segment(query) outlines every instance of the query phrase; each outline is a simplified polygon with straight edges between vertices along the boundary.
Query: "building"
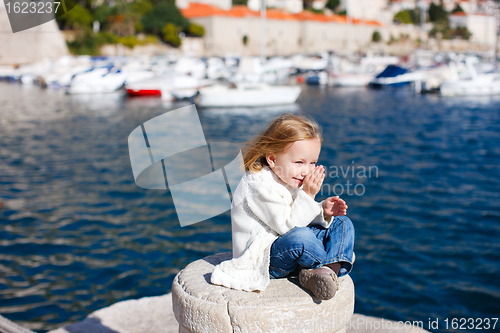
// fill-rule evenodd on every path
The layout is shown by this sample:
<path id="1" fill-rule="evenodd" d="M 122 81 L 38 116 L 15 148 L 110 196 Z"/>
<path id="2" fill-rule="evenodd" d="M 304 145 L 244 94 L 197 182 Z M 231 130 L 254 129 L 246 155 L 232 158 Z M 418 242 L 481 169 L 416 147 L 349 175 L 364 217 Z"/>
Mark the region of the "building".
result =
<path id="1" fill-rule="evenodd" d="M 466 27 L 472 35 L 470 41 L 494 47 L 497 36 L 497 22 L 495 16 L 484 14 L 468 14 L 464 12 L 458 12 L 449 16 L 450 28 L 462 27 Z"/>
<path id="2" fill-rule="evenodd" d="M 455 2 L 456 7 L 458 5 L 463 9 L 465 13 L 473 13 L 477 12 L 478 6 L 478 5 L 476 0 L 459 0 Z M 453 8 L 450 10 L 453 10 L 454 6 Z"/>
<path id="3" fill-rule="evenodd" d="M 206 4 L 220 8 L 220 9 L 229 10 L 232 8 L 232 0 L 175 0 L 176 6 L 180 9 L 185 9 L 189 7 L 189 3 L 195 3 Z"/>
<path id="4" fill-rule="evenodd" d="M 387 6 L 387 0 L 341 0 L 340 10 L 345 10 L 348 15 L 356 18 L 368 20 L 379 20 L 381 11 L 383 11 Z"/>
<path id="5" fill-rule="evenodd" d="M 303 9 L 303 0 L 266 0 L 266 7 L 277 9 L 281 9 L 286 11 L 290 13 L 300 13 Z M 260 11 L 261 5 L 262 0 L 248 0 L 247 4 L 249 9 L 255 11 Z"/>
<path id="6" fill-rule="evenodd" d="M 304 11 L 295 14 L 276 9 L 268 9 L 266 21 L 266 55 L 271 56 L 285 56 L 299 53 L 310 54 L 328 51 L 344 52 L 351 51 L 364 51 L 371 41 L 374 31 L 379 31 L 384 41 L 388 41 L 392 35 L 398 39 L 402 34 L 407 35 L 412 40 L 416 40 L 419 36 L 418 28 L 405 26 L 385 25 L 375 20 L 362 20 L 339 15 L 326 15 Z M 261 23 L 260 12 L 254 11 L 245 6 L 235 6 L 229 10 L 224 10 L 210 5 L 198 3 L 190 3 L 188 7 L 181 10 L 182 14 L 187 18 L 205 28 L 204 44 L 203 48 L 207 56 L 213 56 L 231 54 L 237 54 L 243 56 L 259 56 L 261 51 Z"/>

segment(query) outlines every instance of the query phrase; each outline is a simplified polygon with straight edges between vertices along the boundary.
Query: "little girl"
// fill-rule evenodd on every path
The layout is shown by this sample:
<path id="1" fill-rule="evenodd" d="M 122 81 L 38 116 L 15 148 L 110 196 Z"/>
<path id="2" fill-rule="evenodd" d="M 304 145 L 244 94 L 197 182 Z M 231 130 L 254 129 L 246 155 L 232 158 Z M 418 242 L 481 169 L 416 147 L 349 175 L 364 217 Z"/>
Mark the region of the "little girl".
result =
<path id="1" fill-rule="evenodd" d="M 284 114 L 274 120 L 266 130 L 245 145 L 243 152 L 244 165 L 246 172 L 234 193 L 231 212 L 232 228 L 233 259 L 225 261 L 216 266 L 211 277 L 211 283 L 235 289 L 248 291 L 265 290 L 271 278 L 282 278 L 299 269 L 299 283 L 306 289 L 310 291 L 318 298 L 324 300 L 332 298 L 338 287 L 337 277 L 347 274 L 352 270 L 353 257 L 354 229 L 351 221 L 345 216 L 347 207 L 346 203 L 337 196 L 329 198 L 320 203 L 314 200 L 322 185 L 325 175 L 323 166 L 316 166 L 320 152 L 322 139 L 319 126 L 313 121 L 306 118 L 289 114 Z"/>

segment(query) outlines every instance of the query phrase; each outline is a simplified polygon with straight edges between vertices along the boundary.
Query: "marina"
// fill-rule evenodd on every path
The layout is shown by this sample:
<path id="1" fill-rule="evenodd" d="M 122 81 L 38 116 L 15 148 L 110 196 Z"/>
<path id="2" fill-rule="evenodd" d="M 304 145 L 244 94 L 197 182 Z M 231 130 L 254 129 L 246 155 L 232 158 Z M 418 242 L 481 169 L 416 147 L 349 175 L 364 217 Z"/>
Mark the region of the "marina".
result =
<path id="1" fill-rule="evenodd" d="M 68 94 L 101 94 L 125 90 L 129 96 L 159 96 L 165 101 L 175 101 L 193 98 L 199 94 L 198 105 L 202 107 L 241 107 L 293 104 L 301 92 L 297 84 L 304 82 L 311 85 L 346 87 L 361 87 L 368 86 L 374 88 L 413 86 L 416 93 L 428 92 L 439 93 L 446 96 L 500 95 L 500 74 L 494 58 L 474 54 L 436 53 L 423 50 L 418 50 L 406 57 L 366 55 L 343 55 L 330 52 L 312 56 L 272 57 L 263 61 L 258 57 L 221 57 L 197 58 L 184 56 L 130 57 L 62 57 L 56 60 L 45 59 L 36 63 L 18 66 L 0 66 L 0 80 L 61 90 Z"/>

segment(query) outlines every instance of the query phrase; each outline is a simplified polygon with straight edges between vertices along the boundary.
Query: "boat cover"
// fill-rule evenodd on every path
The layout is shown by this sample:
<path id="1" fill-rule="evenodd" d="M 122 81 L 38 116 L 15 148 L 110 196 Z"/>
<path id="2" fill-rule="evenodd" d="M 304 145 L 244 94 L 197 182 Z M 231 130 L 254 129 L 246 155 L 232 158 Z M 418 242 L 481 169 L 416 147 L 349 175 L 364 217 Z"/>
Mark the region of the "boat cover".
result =
<path id="1" fill-rule="evenodd" d="M 401 75 L 407 73 L 408 71 L 407 69 L 394 65 L 388 65 L 386 68 L 386 69 L 376 76 L 376 78 L 395 77 L 399 75 Z"/>

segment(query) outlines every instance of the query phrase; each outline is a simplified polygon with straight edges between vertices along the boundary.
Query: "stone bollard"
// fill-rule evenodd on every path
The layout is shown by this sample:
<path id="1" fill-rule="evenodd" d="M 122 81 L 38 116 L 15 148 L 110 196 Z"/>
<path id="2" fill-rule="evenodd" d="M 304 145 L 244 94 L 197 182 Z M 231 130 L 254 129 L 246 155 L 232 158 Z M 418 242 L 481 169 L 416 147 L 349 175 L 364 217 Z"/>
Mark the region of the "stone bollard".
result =
<path id="1" fill-rule="evenodd" d="M 223 253 L 214 255 L 195 261 L 179 272 L 173 282 L 172 289 L 173 309 L 175 317 L 179 324 L 179 333 L 210 333 L 241 332 L 245 333 L 268 332 L 333 332 L 344 333 L 353 313 L 354 307 L 354 284 L 349 276 L 339 277 L 339 289 L 333 299 L 321 301 L 300 286 L 297 278 L 272 279 L 269 285 L 264 291 L 258 292 L 239 291 L 216 285 L 210 283 L 211 273 L 216 265 L 223 261 L 231 258 L 231 253 Z"/>

